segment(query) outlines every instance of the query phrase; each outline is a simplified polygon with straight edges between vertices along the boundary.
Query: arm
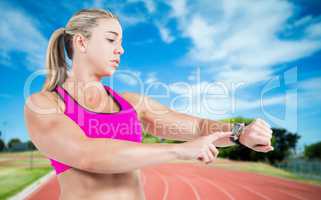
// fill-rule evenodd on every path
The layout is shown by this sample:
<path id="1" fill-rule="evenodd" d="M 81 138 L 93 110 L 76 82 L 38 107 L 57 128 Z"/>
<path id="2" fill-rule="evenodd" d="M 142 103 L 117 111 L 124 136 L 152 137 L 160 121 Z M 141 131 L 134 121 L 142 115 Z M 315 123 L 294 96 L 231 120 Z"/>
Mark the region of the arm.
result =
<path id="1" fill-rule="evenodd" d="M 153 135 L 162 138 L 185 141 L 193 140 L 201 136 L 206 136 L 220 132 L 229 132 L 232 128 L 232 124 L 192 116 L 174 111 L 154 100 L 146 96 L 127 92 L 121 95 L 131 103 L 139 114 L 144 129 Z M 240 137 L 240 141 L 243 145 L 248 147 L 255 151 L 266 152 L 273 150 L 271 145 L 272 131 L 270 126 L 263 120 L 257 119 L 249 125 L 245 127 L 243 132 Z M 218 147 L 225 147 L 235 145 L 230 139 L 229 137 L 222 137 L 219 139 L 214 141 L 214 145 Z"/>
<path id="2" fill-rule="evenodd" d="M 177 158 L 175 144 L 140 144 L 132 142 L 110 139 L 101 139 L 87 138 L 78 125 L 77 125 L 65 115 L 59 112 L 48 114 L 40 114 L 35 109 L 28 106 L 31 103 L 39 108 L 52 108 L 59 110 L 58 105 L 45 95 L 39 93 L 29 97 L 25 106 L 25 118 L 29 134 L 33 142 L 41 152 L 50 158 L 57 160 L 79 169 L 96 173 L 121 173 L 149 165 L 157 164 L 169 161 Z"/>
<path id="3" fill-rule="evenodd" d="M 130 92 L 126 92 L 121 95 L 133 105 L 140 117 L 144 130 L 150 133 L 155 136 L 162 138 L 182 141 L 186 141 L 193 140 L 201 136 L 204 136 L 212 134 L 216 132 L 227 132 L 231 130 L 231 124 L 197 117 L 174 111 L 156 101 L 149 97 Z M 214 145 L 220 147 L 234 145 L 229 139 L 228 137 L 215 141 Z"/>

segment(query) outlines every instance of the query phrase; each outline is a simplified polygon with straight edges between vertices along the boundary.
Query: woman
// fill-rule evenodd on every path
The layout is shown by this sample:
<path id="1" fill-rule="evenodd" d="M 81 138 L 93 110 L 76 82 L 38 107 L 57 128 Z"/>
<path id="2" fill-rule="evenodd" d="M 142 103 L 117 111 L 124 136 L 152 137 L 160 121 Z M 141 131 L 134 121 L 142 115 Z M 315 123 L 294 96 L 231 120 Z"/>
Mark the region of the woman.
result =
<path id="1" fill-rule="evenodd" d="M 56 30 L 51 36 L 47 50 L 46 65 L 48 69 L 48 75 L 43 90 L 30 96 L 27 100 L 25 107 L 25 116 L 28 130 L 31 138 L 36 147 L 49 158 L 53 167 L 56 171 L 60 188 L 60 199 L 66 200 L 71 199 L 144 199 L 144 194 L 140 176 L 140 168 L 147 166 L 163 163 L 176 159 L 187 160 L 197 159 L 202 162 L 209 163 L 216 158 L 218 151 L 215 146 L 229 146 L 234 144 L 230 139 L 232 125 L 195 117 L 176 112 L 145 96 L 134 93 L 127 92 L 119 94 L 100 82 L 103 77 L 112 75 L 119 65 L 121 56 L 124 52 L 122 45 L 122 29 L 117 17 L 111 13 L 101 9 L 84 9 L 75 14 L 68 22 L 66 27 Z M 239 142 L 256 151 L 267 152 L 273 149 L 270 141 L 272 132 L 268 125 L 262 120 L 257 120 L 242 130 Z M 156 136 L 177 140 L 186 141 L 180 144 L 141 144 L 143 129 Z M 70 72 L 68 73 L 64 50 L 72 61 Z M 176 123 L 179 127 L 173 128 Z"/>

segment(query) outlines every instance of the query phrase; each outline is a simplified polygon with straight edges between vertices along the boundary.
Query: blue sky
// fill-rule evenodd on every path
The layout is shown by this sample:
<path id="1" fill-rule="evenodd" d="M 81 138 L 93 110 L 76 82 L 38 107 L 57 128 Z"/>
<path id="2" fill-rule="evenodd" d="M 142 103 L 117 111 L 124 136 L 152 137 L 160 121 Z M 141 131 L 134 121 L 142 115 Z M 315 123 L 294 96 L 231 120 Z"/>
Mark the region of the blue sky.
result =
<path id="1" fill-rule="evenodd" d="M 153 0 L 101 1 L 8 1 L 2 0 L 0 4 L 2 15 L 0 22 L 0 68 L 2 76 L 0 94 L 0 128 L 6 141 L 13 137 L 18 137 L 25 141 L 28 137 L 23 116 L 23 107 L 26 97 L 32 93 L 40 90 L 44 80 L 44 75 L 36 75 L 44 69 L 44 59 L 49 38 L 53 31 L 66 25 L 69 18 L 81 8 L 108 8 L 119 16 L 123 29 L 123 45 L 125 50 L 120 67 L 113 77 L 106 77 L 102 82 L 113 87 L 118 92 L 129 91 L 143 93 L 178 111 L 205 118 L 216 119 L 239 116 L 264 119 L 274 127 L 282 127 L 301 135 L 299 146 L 301 150 L 303 145 L 321 141 L 321 50 L 321 4 L 317 0 L 293 1 L 285 1 L 269 0 L 265 1 L 209 0 L 193 1 L 181 0 L 163 1 Z"/>

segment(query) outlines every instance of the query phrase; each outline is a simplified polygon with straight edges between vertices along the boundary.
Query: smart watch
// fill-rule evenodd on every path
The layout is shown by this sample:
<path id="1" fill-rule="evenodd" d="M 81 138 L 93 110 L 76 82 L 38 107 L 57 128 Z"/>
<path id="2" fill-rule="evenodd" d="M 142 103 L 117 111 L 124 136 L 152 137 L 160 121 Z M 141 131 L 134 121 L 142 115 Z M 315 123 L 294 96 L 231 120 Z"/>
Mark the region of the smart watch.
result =
<path id="1" fill-rule="evenodd" d="M 238 144 L 240 145 L 241 143 L 239 142 L 239 138 L 243 130 L 244 126 L 244 124 L 242 123 L 235 123 L 233 126 L 232 130 L 232 134 L 230 138 L 230 139 L 233 143 Z"/>

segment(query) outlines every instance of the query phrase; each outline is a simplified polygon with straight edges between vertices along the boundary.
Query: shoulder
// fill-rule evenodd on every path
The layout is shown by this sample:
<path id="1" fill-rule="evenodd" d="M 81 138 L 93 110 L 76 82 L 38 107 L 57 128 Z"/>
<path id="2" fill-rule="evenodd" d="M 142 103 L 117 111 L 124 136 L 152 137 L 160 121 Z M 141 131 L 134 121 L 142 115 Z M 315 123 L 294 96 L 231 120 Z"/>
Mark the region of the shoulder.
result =
<path id="1" fill-rule="evenodd" d="M 125 91 L 125 92 L 120 93 L 121 97 L 122 97 L 126 100 L 131 104 L 134 106 L 141 106 L 139 107 L 145 106 L 148 101 L 150 101 L 150 98 L 147 96 L 132 92 Z"/>
<path id="2" fill-rule="evenodd" d="M 144 96 L 137 93 L 125 91 L 125 92 L 120 93 L 121 96 L 129 102 L 133 104 L 137 104 L 140 100 L 143 100 L 141 99 L 145 97 Z"/>
<path id="3" fill-rule="evenodd" d="M 45 135 L 42 133 L 48 133 L 51 131 L 65 120 L 61 107 L 57 101 L 58 98 L 56 94 L 52 92 L 38 92 L 40 93 L 35 93 L 29 96 L 26 100 L 24 107 L 24 115 L 26 126 L 30 135 L 30 136 L 34 136 L 38 134 Z"/>
<path id="4" fill-rule="evenodd" d="M 35 93 L 31 95 L 26 99 L 24 107 L 25 112 L 31 112 L 35 114 L 44 114 L 57 113 L 62 111 L 61 106 L 59 106 L 59 99 L 57 94 L 53 92 L 44 91 L 40 91 L 42 92 Z"/>
<path id="5" fill-rule="evenodd" d="M 156 111 L 156 110 L 161 111 L 169 111 L 169 108 L 168 108 L 154 99 L 145 95 L 140 94 L 132 92 L 126 92 L 128 91 L 119 94 L 132 105 L 140 114 L 145 113 Z"/>

